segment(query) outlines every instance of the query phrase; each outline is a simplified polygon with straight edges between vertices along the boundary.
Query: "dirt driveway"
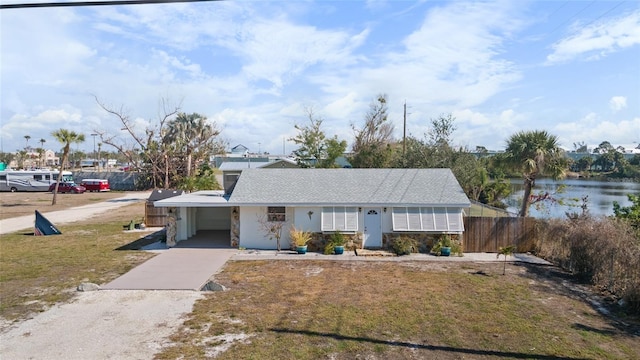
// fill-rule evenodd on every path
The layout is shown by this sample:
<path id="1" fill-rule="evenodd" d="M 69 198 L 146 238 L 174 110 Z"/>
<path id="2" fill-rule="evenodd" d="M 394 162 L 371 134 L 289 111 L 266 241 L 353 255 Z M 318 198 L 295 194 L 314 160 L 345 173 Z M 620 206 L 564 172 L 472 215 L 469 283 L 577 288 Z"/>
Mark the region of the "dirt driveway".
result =
<path id="1" fill-rule="evenodd" d="M 25 196 L 24 200 L 15 199 L 13 200 L 16 211 L 10 213 L 13 214 L 20 214 L 28 211 L 28 215 L 14 216 L 0 220 L 0 234 L 5 234 L 33 227 L 34 219 L 34 209 L 40 211 L 54 224 L 67 223 L 91 218 L 96 215 L 106 213 L 132 203 L 143 203 L 148 197 L 151 192 L 127 192 L 125 193 L 116 193 L 102 196 L 94 198 L 80 198 L 83 194 L 58 194 L 72 197 L 65 204 L 72 204 L 83 205 L 72 207 L 68 206 L 62 210 L 52 211 L 57 206 L 39 206 L 36 199 L 40 199 L 40 196 Z M 136 217 L 143 217 L 145 212 L 143 212 Z M 5 206 L 0 208 L 4 214 Z"/>
<path id="2" fill-rule="evenodd" d="M 51 205 L 53 194 L 46 192 L 0 192 L 0 219 L 5 219 L 28 215 L 33 215 L 35 210 L 42 212 L 48 212 L 61 210 L 93 203 L 98 203 L 107 200 L 125 196 L 127 192 L 118 192 L 112 191 L 110 192 L 101 192 L 78 194 L 58 194 L 56 205 Z"/>
<path id="3" fill-rule="evenodd" d="M 78 293 L 73 302 L 55 306 L 31 319 L 9 327 L 2 326 L 0 332 L 0 353 L 3 359 L 151 359 L 165 344 L 166 340 L 182 323 L 182 317 L 191 312 L 195 301 L 204 296 L 202 292 L 194 291 L 123 291 L 114 290 Z"/>

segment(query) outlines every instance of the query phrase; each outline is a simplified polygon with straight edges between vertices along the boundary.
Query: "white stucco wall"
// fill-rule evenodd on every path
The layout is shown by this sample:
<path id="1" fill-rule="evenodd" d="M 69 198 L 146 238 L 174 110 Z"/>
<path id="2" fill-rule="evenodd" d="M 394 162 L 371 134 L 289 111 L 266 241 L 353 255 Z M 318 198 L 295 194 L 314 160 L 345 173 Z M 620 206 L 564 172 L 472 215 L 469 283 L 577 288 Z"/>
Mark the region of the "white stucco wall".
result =
<path id="1" fill-rule="evenodd" d="M 294 224 L 297 229 L 306 231 L 317 232 L 321 232 L 321 224 L 322 208 L 318 207 L 301 207 L 293 209 L 294 213 Z"/>
<path id="2" fill-rule="evenodd" d="M 203 207 L 201 208 L 197 208 L 197 217 L 196 215 L 197 230 L 230 230 L 231 215 L 231 211 L 229 207 Z"/>
<path id="3" fill-rule="evenodd" d="M 266 217 L 267 211 L 267 207 L 260 207 L 240 206 L 240 235 L 239 246 L 248 249 L 277 249 L 276 239 L 270 240 L 263 229 L 261 229 L 259 221 L 260 217 Z M 290 227 L 294 222 L 294 209 L 287 207 L 285 216 L 286 221 L 282 228 L 281 249 L 288 249 L 290 245 L 288 232 Z"/>
<path id="4" fill-rule="evenodd" d="M 267 207 L 254 207 L 240 206 L 240 239 L 239 246 L 250 249 L 276 249 L 276 241 L 269 238 L 261 228 L 258 219 L 262 216 L 266 217 L 267 211 Z M 298 229 L 315 232 L 321 232 L 322 207 L 300 207 L 298 208 L 286 207 L 286 221 L 283 227 L 282 233 L 281 244 L 281 249 L 288 249 L 290 245 L 288 231 L 293 224 Z M 381 215 L 381 230 L 382 234 L 393 232 L 392 208 L 388 207 L 386 213 L 383 207 L 362 207 L 363 211 L 359 212 L 358 217 L 358 232 L 364 232 L 364 219 L 365 209 L 375 209 L 379 211 Z"/>

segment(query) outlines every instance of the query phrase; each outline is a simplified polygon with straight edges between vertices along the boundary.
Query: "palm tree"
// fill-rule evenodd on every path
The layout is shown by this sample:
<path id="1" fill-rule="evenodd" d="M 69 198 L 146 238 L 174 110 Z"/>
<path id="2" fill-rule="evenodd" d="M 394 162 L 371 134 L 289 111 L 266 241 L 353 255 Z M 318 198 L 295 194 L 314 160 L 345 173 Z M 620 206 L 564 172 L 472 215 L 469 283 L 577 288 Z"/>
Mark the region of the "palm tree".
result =
<path id="1" fill-rule="evenodd" d="M 39 141 L 41 145 L 41 148 L 43 151 L 41 155 L 41 167 L 44 167 L 44 163 L 45 163 L 43 154 L 45 153 L 44 144 L 46 141 L 45 139 L 41 138 Z"/>
<path id="2" fill-rule="evenodd" d="M 186 167 L 186 177 L 191 176 L 194 165 L 193 157 L 196 155 L 196 160 L 200 160 L 204 155 L 208 156 L 212 148 L 212 139 L 220 132 L 207 122 L 207 118 L 196 113 L 191 114 L 179 113 L 176 118 L 168 124 L 168 128 L 163 140 L 166 143 L 173 145 L 178 154 L 183 154 L 186 158 L 187 162 Z"/>
<path id="3" fill-rule="evenodd" d="M 28 147 L 28 142 L 31 137 L 32 136 L 26 135 L 24 137 L 26 141 L 25 150 L 28 151 L 29 145 Z"/>
<path id="4" fill-rule="evenodd" d="M 548 175 L 557 180 L 565 175 L 567 162 L 562 150 L 559 146 L 557 137 L 544 131 L 535 130 L 533 131 L 522 131 L 515 134 L 509 138 L 505 152 L 507 162 L 510 167 L 522 173 L 524 180 L 524 196 L 519 216 L 526 217 L 529 209 L 531 192 L 536 179 L 540 175 Z"/>
<path id="5" fill-rule="evenodd" d="M 66 129 L 60 129 L 53 132 L 52 135 L 56 140 L 64 145 L 62 158 L 59 172 L 54 190 L 54 194 L 52 202 L 52 206 L 56 204 L 58 190 L 60 181 L 63 176 L 64 165 L 67 161 L 70 150 L 71 143 L 80 143 L 85 141 L 85 137 L 84 134 L 79 134 L 73 131 L 70 131 Z"/>

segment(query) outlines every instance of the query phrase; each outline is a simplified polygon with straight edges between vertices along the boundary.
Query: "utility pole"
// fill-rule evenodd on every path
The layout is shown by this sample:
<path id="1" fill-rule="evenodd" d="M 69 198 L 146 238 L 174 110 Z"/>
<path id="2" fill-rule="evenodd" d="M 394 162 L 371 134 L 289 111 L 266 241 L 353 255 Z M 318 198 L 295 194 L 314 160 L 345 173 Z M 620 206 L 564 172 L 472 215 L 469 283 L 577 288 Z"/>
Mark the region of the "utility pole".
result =
<path id="1" fill-rule="evenodd" d="M 403 164 L 403 166 L 406 160 L 405 154 L 406 156 L 406 120 L 407 114 L 406 107 L 407 109 L 406 101 L 406 99 L 404 103 L 403 120 L 403 154 L 402 158 Z"/>
<path id="2" fill-rule="evenodd" d="M 99 134 L 95 133 L 92 133 L 91 135 L 93 138 L 93 159 L 92 164 L 94 167 L 95 170 L 96 162 L 96 136 Z"/>

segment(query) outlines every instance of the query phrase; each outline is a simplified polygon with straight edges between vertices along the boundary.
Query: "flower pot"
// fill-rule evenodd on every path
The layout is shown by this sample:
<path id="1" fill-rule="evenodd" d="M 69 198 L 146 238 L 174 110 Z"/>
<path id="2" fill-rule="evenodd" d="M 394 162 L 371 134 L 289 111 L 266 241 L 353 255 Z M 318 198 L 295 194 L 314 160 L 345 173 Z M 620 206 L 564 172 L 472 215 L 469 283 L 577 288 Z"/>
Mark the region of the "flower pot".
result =
<path id="1" fill-rule="evenodd" d="M 340 255 L 344 253 L 344 246 L 334 246 L 334 254 L 339 255 Z"/>
<path id="2" fill-rule="evenodd" d="M 307 250 L 307 245 L 303 245 L 305 246 L 297 246 L 296 249 L 297 253 L 300 254 L 306 254 Z"/>
<path id="3" fill-rule="evenodd" d="M 451 248 L 449 247 L 442 247 L 440 251 L 440 254 L 443 256 L 450 256 L 451 250 Z"/>

